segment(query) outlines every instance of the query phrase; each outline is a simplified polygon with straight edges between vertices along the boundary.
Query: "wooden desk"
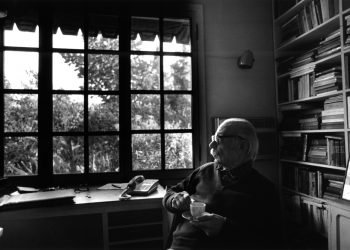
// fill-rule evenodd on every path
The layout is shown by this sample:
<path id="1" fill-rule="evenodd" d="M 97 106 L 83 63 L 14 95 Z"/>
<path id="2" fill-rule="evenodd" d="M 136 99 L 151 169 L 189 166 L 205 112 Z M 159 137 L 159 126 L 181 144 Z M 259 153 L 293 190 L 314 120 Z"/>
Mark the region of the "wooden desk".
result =
<path id="1" fill-rule="evenodd" d="M 0 249 L 102 249 L 106 250 L 113 249 L 137 248 L 162 249 L 167 233 L 168 226 L 164 222 L 167 217 L 166 213 L 162 206 L 161 202 L 166 190 L 159 185 L 158 190 L 149 196 L 145 197 L 134 197 L 130 200 L 124 201 L 119 201 L 118 198 L 121 191 L 117 190 L 97 190 L 93 188 L 90 191 L 77 193 L 73 204 L 50 207 L 27 208 L 0 212 L 0 226 L 4 228 L 4 233 L 0 240 Z"/>

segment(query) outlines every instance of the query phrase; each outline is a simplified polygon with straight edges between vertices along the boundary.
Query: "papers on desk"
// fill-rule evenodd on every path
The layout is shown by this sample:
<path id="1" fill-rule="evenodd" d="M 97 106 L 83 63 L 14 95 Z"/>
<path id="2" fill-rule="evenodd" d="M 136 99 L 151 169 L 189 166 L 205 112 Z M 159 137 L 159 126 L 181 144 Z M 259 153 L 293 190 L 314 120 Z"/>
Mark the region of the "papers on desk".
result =
<path id="1" fill-rule="evenodd" d="M 126 189 L 128 183 L 108 183 L 102 186 L 97 188 L 97 190 L 121 190 Z"/>
<path id="2" fill-rule="evenodd" d="M 0 206 L 5 208 L 10 207 L 30 207 L 33 205 L 40 205 L 42 204 L 49 205 L 67 203 L 72 203 L 75 196 L 74 189 L 65 189 L 63 190 L 49 191 L 41 192 L 43 191 L 38 192 L 28 193 L 13 195 L 6 195 L 0 198 Z"/>

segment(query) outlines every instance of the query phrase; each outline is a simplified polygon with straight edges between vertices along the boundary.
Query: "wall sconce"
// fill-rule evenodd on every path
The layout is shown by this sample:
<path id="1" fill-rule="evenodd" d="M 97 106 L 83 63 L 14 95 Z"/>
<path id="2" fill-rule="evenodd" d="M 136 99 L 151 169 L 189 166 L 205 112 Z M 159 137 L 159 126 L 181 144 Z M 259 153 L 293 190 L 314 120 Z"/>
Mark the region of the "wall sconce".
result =
<path id="1" fill-rule="evenodd" d="M 7 17 L 7 10 L 2 10 L 4 9 L 1 10 L 0 8 L 0 18 L 4 18 Z"/>
<path id="2" fill-rule="evenodd" d="M 252 68 L 253 65 L 255 60 L 254 57 L 253 53 L 249 50 L 245 50 L 238 58 L 238 62 L 237 60 L 238 67 L 244 69 L 248 69 Z"/>

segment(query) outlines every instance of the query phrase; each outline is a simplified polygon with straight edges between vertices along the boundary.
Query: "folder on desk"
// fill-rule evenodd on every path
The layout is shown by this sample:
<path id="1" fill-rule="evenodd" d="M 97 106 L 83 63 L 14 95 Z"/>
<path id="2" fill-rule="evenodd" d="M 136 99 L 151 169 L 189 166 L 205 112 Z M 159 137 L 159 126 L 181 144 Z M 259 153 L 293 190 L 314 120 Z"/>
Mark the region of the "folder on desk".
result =
<path id="1" fill-rule="evenodd" d="M 63 190 L 48 191 L 40 192 L 29 193 L 14 195 L 10 196 L 10 195 L 3 196 L 0 201 L 0 207 L 25 207 L 35 205 L 48 204 L 56 204 L 60 203 L 73 202 L 73 198 L 75 197 L 74 189 L 65 189 Z"/>

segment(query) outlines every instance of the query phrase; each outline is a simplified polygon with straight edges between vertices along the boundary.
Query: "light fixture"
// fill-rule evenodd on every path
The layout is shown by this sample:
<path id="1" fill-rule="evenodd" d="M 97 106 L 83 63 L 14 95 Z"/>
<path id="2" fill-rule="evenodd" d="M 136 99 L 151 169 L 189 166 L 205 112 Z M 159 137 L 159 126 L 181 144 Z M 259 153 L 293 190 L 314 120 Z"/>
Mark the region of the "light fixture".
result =
<path id="1" fill-rule="evenodd" d="M 253 65 L 255 60 L 252 51 L 248 50 L 246 50 L 241 54 L 242 55 L 238 57 L 238 62 L 237 60 L 238 67 L 244 69 L 248 69 L 252 68 Z"/>
<path id="2" fill-rule="evenodd" d="M 7 10 L 1 10 L 0 8 L 0 18 L 3 18 L 7 17 Z"/>

